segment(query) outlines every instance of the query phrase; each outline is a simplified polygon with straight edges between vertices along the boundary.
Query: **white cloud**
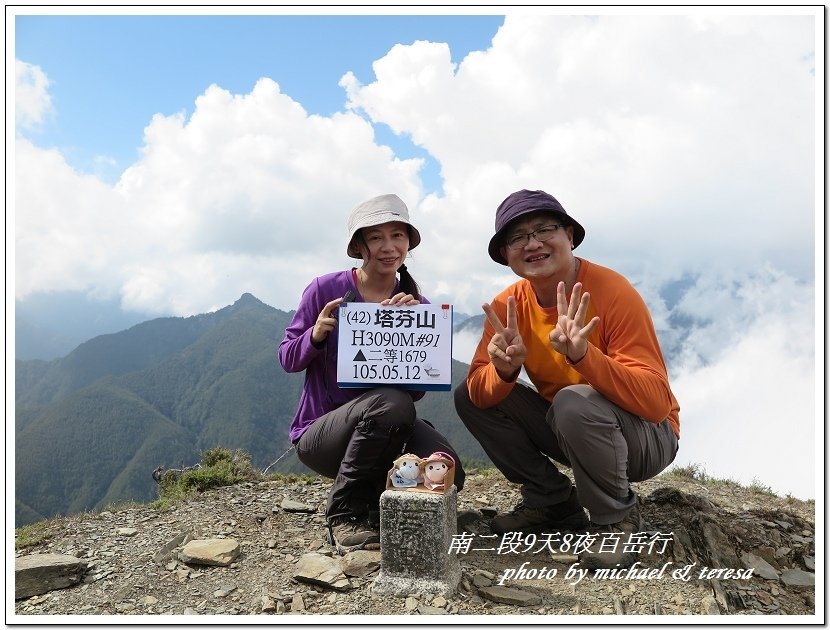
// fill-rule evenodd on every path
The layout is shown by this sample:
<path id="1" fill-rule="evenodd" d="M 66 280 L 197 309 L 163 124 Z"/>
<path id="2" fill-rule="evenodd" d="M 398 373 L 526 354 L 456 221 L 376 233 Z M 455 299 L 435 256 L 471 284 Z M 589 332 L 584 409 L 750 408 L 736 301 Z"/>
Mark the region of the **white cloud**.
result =
<path id="1" fill-rule="evenodd" d="M 481 331 L 474 331 L 466 329 L 454 333 L 452 341 L 453 345 L 452 350 L 453 359 L 468 364 L 471 362 L 474 353 L 481 336 Z"/>
<path id="2" fill-rule="evenodd" d="M 376 81 L 363 87 L 351 76 L 344 78 L 351 106 L 396 129 L 406 131 L 440 161 L 447 194 L 430 218 L 434 236 L 423 245 L 430 261 L 426 276 L 462 276 L 470 266 L 492 279 L 499 273 L 484 253 L 497 204 L 509 193 L 523 187 L 547 189 L 586 226 L 588 238 L 579 252 L 637 277 L 653 272 L 656 259 L 663 281 L 690 269 L 754 268 L 766 261 L 804 278 L 813 268 L 814 199 L 815 79 L 805 58 L 813 49 L 815 21 L 805 17 L 734 18 L 703 21 L 680 17 L 628 17 L 508 16 L 488 51 L 471 54 L 455 69 L 443 44 L 419 43 L 411 47 L 396 47 L 375 64 Z M 432 66 L 431 80 L 423 80 L 425 63 Z M 464 238 L 458 239 L 458 221 L 465 225 Z M 453 263 L 438 253 L 454 251 Z"/>
<path id="3" fill-rule="evenodd" d="M 758 479 L 782 494 L 789 493 L 802 498 L 816 497 L 815 445 L 820 442 L 821 423 L 817 421 L 815 369 L 815 298 L 812 286 L 794 282 L 790 277 L 767 273 L 738 286 L 730 283 L 693 287 L 678 306 L 677 313 L 691 310 L 700 316 L 702 304 L 708 318 L 704 325 L 694 325 L 673 368 L 672 388 L 681 405 L 682 437 L 676 464 L 699 462 L 711 476 L 734 479 L 746 484 Z"/>
<path id="4" fill-rule="evenodd" d="M 26 139 L 17 138 L 15 148 L 16 167 L 15 172 L 15 288 L 17 297 L 36 292 L 67 290 L 96 290 L 107 292 L 117 291 L 119 278 L 113 275 L 113 268 L 126 253 L 125 248 L 136 252 L 137 243 L 131 244 L 129 220 L 123 221 L 119 200 L 112 189 L 93 176 L 80 174 L 69 167 L 58 150 L 42 150 Z"/>
<path id="5" fill-rule="evenodd" d="M 40 67 L 15 59 L 15 124 L 26 129 L 36 128 L 43 123 L 45 118 L 53 112 L 52 104 L 48 89 L 50 83 L 48 77 Z"/>
<path id="6" fill-rule="evenodd" d="M 196 313 L 226 305 L 247 290 L 271 304 L 290 309 L 311 277 L 346 265 L 346 216 L 353 205 L 375 194 L 394 191 L 414 204 L 420 193 L 417 160 L 398 160 L 389 149 L 375 144 L 371 125 L 351 112 L 327 117 L 309 116 L 297 103 L 280 93 L 277 83 L 263 78 L 249 95 L 234 95 L 214 85 L 198 98 L 192 117 L 156 115 L 146 129 L 142 159 L 125 171 L 115 187 L 109 187 L 96 178 L 72 171 L 57 152 L 41 150 L 25 140 L 18 141 L 17 297 L 58 287 L 83 289 L 102 284 L 122 294 L 124 307 L 150 312 Z"/>
<path id="7" fill-rule="evenodd" d="M 341 79 L 352 108 L 411 136 L 439 161 L 446 195 L 421 197 L 418 160 L 400 160 L 375 141 L 371 125 L 350 110 L 330 117 L 310 116 L 271 79 L 262 79 L 249 94 L 235 95 L 214 85 L 198 98 L 192 117 L 156 115 L 146 128 L 142 159 L 126 170 L 115 188 L 118 204 L 108 199 L 99 212 L 131 225 L 130 257 L 114 254 L 109 282 L 125 286 L 132 268 L 186 266 L 190 257 L 238 258 L 255 269 L 246 286 L 231 285 L 232 276 L 217 268 L 212 273 L 228 297 L 248 289 L 279 307 L 291 308 L 300 282 L 272 277 L 278 266 L 306 276 L 350 263 L 339 251 L 346 214 L 353 204 L 377 193 L 395 191 L 407 201 L 425 241 L 413 254 L 412 270 L 432 298 L 454 301 L 458 311 L 473 312 L 511 277 L 510 271 L 492 263 L 486 253 L 496 205 L 510 192 L 524 186 L 551 191 L 586 226 L 588 237 L 577 253 L 657 286 L 690 270 L 705 274 L 730 269 L 741 275 L 765 264 L 806 279 L 813 268 L 815 88 L 808 61 L 813 44 L 813 19 L 802 17 L 734 18 L 537 16 L 508 16 L 489 50 L 473 53 L 454 66 L 446 44 L 422 42 L 396 46 L 374 64 L 376 82 L 363 86 L 350 74 Z M 197 289 L 178 274 L 159 274 L 166 286 L 153 306 L 160 311 L 172 307 L 173 296 L 199 310 L 215 300 L 181 298 Z M 38 186 L 64 200 L 71 197 L 68 178 L 51 183 L 47 173 Z M 95 239 L 90 223 L 62 228 L 62 238 Z M 42 213 L 23 188 L 17 192 L 19 213 Z M 18 297 L 41 286 L 25 269 L 19 275 Z M 63 269 L 61 248 L 52 248 L 49 268 Z"/>

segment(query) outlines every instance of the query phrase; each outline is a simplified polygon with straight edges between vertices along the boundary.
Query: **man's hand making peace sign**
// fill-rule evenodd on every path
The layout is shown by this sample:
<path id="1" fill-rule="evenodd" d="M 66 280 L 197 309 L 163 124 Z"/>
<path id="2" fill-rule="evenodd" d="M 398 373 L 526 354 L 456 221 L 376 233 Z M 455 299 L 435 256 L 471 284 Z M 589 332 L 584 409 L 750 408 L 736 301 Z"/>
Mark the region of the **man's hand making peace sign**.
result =
<path id="1" fill-rule="evenodd" d="M 567 356 L 575 364 L 585 356 L 588 349 L 588 337 L 600 321 L 598 316 L 593 318 L 588 324 L 584 325 L 587 308 L 590 301 L 589 293 L 581 293 L 582 283 L 576 283 L 573 288 L 570 303 L 566 302 L 565 291 L 565 282 L 560 282 L 557 286 L 557 305 L 558 319 L 557 324 L 551 332 L 549 336 L 550 343 L 556 351 Z"/>
<path id="2" fill-rule="evenodd" d="M 518 330 L 515 297 L 509 296 L 507 303 L 507 321 L 506 326 L 502 323 L 490 304 L 483 304 L 482 307 L 489 321 L 496 331 L 488 345 L 488 353 L 491 361 L 502 379 L 506 381 L 516 380 L 527 355 L 527 350 Z"/>

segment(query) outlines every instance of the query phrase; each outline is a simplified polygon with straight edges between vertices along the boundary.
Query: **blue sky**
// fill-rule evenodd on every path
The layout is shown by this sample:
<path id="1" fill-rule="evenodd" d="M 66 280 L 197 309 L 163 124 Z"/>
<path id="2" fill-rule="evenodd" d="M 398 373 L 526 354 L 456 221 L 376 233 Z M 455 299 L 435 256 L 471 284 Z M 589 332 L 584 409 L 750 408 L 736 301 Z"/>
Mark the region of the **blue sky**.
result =
<path id="1" fill-rule="evenodd" d="M 125 313 L 186 316 L 221 309 L 248 291 L 271 306 L 290 311 L 313 277 L 351 265 L 344 252 L 348 209 L 375 195 L 394 192 L 406 202 L 423 239 L 407 265 L 431 301 L 452 303 L 458 313 L 473 314 L 516 277 L 486 255 L 496 207 L 509 193 L 524 188 L 550 191 L 587 230 L 577 255 L 621 272 L 633 282 L 648 304 L 665 350 L 684 429 L 677 463 L 702 462 L 710 474 L 750 482 L 756 478 L 780 491 L 815 497 L 815 463 L 823 460 L 823 361 L 823 207 L 824 17 L 822 7 L 590 8 L 523 7 L 498 16 L 151 17 L 16 16 L 13 49 L 7 49 L 7 77 L 14 76 L 14 143 L 6 142 L 16 173 L 8 192 L 14 211 L 6 249 L 14 258 L 8 301 L 69 292 L 103 303 L 118 303 Z M 469 362 L 476 338 L 456 335 L 453 357 Z"/>
<path id="2" fill-rule="evenodd" d="M 472 50 L 486 50 L 503 20 L 503 16 L 308 16 L 274 15 L 102 16 L 86 15 L 54 16 L 19 15 L 15 17 L 15 57 L 48 70 L 56 114 L 36 136 L 41 145 L 59 147 L 71 165 L 81 171 L 96 173 L 112 183 L 138 156 L 143 130 L 154 114 L 193 113 L 194 98 L 214 83 L 235 93 L 247 93 L 261 77 L 270 77 L 279 83 L 281 91 L 301 103 L 308 113 L 327 116 L 343 109 L 346 94 L 337 82 L 350 69 L 363 82 L 373 78 L 372 63 L 396 44 L 410 44 L 417 40 L 448 42 L 454 62 L 459 62 Z M 433 189 L 441 188 L 437 166 L 425 151 L 380 123 L 374 126 L 379 141 L 391 145 L 401 157 L 421 157 L 429 160 L 424 172 Z M 104 155 L 114 162 L 100 160 Z"/>

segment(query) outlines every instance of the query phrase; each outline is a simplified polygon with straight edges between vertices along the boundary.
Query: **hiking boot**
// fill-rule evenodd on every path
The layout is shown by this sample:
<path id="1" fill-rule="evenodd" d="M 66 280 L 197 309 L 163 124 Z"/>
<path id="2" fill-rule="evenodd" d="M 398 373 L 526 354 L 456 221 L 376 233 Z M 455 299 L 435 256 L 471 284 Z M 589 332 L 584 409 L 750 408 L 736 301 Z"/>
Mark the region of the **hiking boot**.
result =
<path id="1" fill-rule="evenodd" d="M 637 560 L 639 554 L 638 551 L 626 551 L 630 535 L 642 531 L 644 524 L 637 504 L 635 504 L 621 521 L 607 525 L 593 525 L 590 533 L 596 535 L 596 539 L 579 557 L 580 566 L 591 569 L 623 569 L 631 567 Z"/>
<path id="2" fill-rule="evenodd" d="M 526 533 L 541 533 L 545 531 L 577 530 L 585 528 L 588 524 L 588 519 L 576 496 L 576 492 L 572 489 L 570 496 L 566 501 L 554 505 L 535 508 L 528 506 L 521 502 L 508 514 L 502 514 L 495 517 L 491 523 L 492 530 L 499 534 L 507 532 L 520 531 Z"/>
<path id="3" fill-rule="evenodd" d="M 360 549 L 380 549 L 380 536 L 378 530 L 371 527 L 365 519 L 359 519 L 355 517 L 341 517 L 332 519 L 329 523 L 330 541 L 341 555 Z"/>

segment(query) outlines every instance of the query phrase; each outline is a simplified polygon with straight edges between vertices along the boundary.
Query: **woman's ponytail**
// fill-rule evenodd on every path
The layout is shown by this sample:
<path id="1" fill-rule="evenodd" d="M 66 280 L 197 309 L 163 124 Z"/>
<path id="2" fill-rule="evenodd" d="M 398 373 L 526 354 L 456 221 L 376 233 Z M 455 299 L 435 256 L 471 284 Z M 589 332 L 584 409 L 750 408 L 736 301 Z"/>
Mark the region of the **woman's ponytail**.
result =
<path id="1" fill-rule="evenodd" d="M 405 293 L 413 295 L 416 299 L 421 300 L 420 290 L 416 282 L 409 273 L 405 264 L 402 264 L 398 269 L 400 276 L 400 290 Z"/>

